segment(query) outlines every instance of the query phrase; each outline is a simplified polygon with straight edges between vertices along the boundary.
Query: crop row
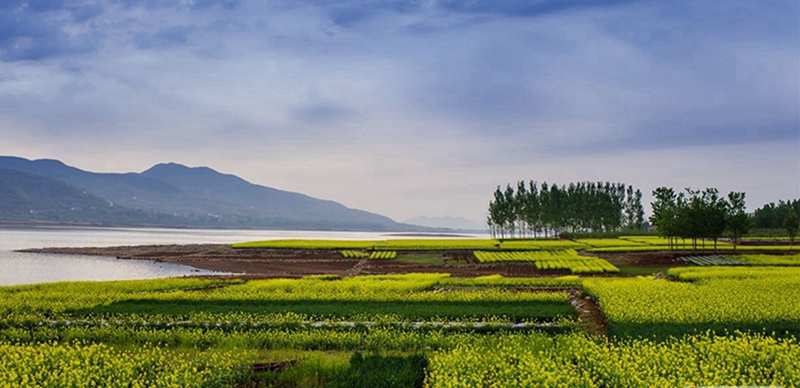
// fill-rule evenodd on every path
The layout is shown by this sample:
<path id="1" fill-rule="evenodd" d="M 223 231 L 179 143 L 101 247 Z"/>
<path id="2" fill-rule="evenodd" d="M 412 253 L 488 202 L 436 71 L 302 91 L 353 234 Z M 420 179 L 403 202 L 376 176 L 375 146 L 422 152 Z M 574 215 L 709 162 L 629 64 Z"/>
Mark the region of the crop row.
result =
<path id="1" fill-rule="evenodd" d="M 238 313 L 259 318 L 247 318 L 248 321 L 271 320 L 270 315 L 288 313 L 305 316 L 304 320 L 328 320 L 379 319 L 383 316 L 393 316 L 395 320 L 472 320 L 505 315 L 511 320 L 550 320 L 574 315 L 568 295 L 562 292 L 516 292 L 497 287 L 458 287 L 461 281 L 442 274 L 416 274 L 409 275 L 373 276 L 340 278 L 328 276 L 309 277 L 301 279 L 276 279 L 254 280 L 243 283 L 217 283 L 186 280 L 185 284 L 193 287 L 180 287 L 182 282 L 174 280 L 137 281 L 132 283 L 143 287 L 139 292 L 125 282 L 83 283 L 64 283 L 0 288 L 0 313 L 4 313 L 1 321 L 42 321 L 64 317 L 117 317 L 121 315 L 169 315 L 173 321 L 203 320 L 196 315 Z M 509 284 L 555 284 L 557 279 L 549 281 L 505 282 Z"/>
<path id="2" fill-rule="evenodd" d="M 315 249 L 407 251 L 474 250 L 523 250 L 585 248 L 586 244 L 569 240 L 527 239 L 519 240 L 476 239 L 397 239 L 372 241 L 360 240 L 278 240 L 258 241 L 234 244 L 233 248 L 266 248 L 289 249 Z"/>
<path id="3" fill-rule="evenodd" d="M 776 255 L 754 254 L 743 254 L 735 257 L 742 262 L 752 265 L 767 266 L 800 266 L 800 254 L 790 255 Z"/>
<path id="4" fill-rule="evenodd" d="M 233 385 L 249 375 L 250 366 L 255 358 L 255 352 L 251 350 L 220 352 L 183 353 L 151 346 L 146 346 L 121 351 L 103 344 L 86 344 L 78 343 L 66 344 L 44 343 L 33 345 L 0 344 L 0 381 L 3 387 L 152 387 L 200 387 Z"/>
<path id="5" fill-rule="evenodd" d="M 723 337 L 706 334 L 671 339 L 660 343 L 641 339 L 616 342 L 600 342 L 579 334 L 552 336 L 531 334 L 493 337 L 474 343 L 466 343 L 455 348 L 440 350 L 431 357 L 426 378 L 426 386 L 432 388 L 471 387 L 620 387 L 635 388 L 701 386 L 794 386 L 800 379 L 800 346 L 795 339 L 776 339 L 759 335 L 739 335 Z"/>
<path id="6" fill-rule="evenodd" d="M 484 263 L 505 262 L 533 262 L 538 270 L 568 270 L 575 274 L 586 273 L 615 273 L 620 271 L 615 266 L 600 258 L 584 256 L 579 255 L 575 250 L 570 250 L 544 251 L 491 252 L 477 251 L 473 252 L 479 261 Z"/>
<path id="7" fill-rule="evenodd" d="M 691 267 L 669 269 L 671 280 L 646 278 L 582 278 L 575 276 L 532 278 L 505 278 L 496 276 L 462 279 L 440 274 L 424 274 L 354 277 L 319 276 L 303 278 L 242 281 L 198 279 L 163 279 L 142 281 L 61 283 L 0 288 L 0 386 L 59 386 L 251 386 L 250 364 L 263 361 L 265 352 L 347 352 L 354 351 L 423 353 L 430 360 L 424 376 L 427 387 L 508 386 L 656 387 L 706 385 L 795 386 L 800 379 L 800 350 L 796 338 L 800 313 L 800 267 Z M 614 342 L 578 333 L 568 292 L 541 292 L 536 287 L 582 287 L 597 300 L 608 318 Z M 514 331 L 500 327 L 505 323 L 521 321 L 564 324 L 546 334 L 532 330 Z M 570 251 L 531 253 L 568 256 L 589 259 Z M 458 322 L 490 322 L 484 329 Z M 326 380 L 321 373 L 313 378 L 321 385 Z M 423 325 L 408 324 L 423 316 Z M 719 334 L 739 329 L 749 333 Z M 775 331 L 775 339 L 760 333 Z M 290 366 L 286 376 L 296 373 Z"/>
<path id="8" fill-rule="evenodd" d="M 368 258 L 370 255 L 362 251 L 346 250 L 344 250 L 341 252 L 344 258 L 350 258 L 359 259 Z"/>
<path id="9" fill-rule="evenodd" d="M 397 256 L 397 252 L 393 251 L 377 251 L 373 252 L 369 255 L 369 259 L 395 259 Z"/>
<path id="10" fill-rule="evenodd" d="M 714 330 L 721 332 L 736 329 L 764 332 L 784 332 L 799 333 L 797 323 L 800 317 L 800 268 L 758 267 L 683 267 L 668 270 L 669 275 L 693 283 L 649 278 L 624 278 L 584 279 L 584 289 L 597 299 L 602 310 L 608 319 L 613 334 L 625 336 L 665 336 Z"/>
<path id="11" fill-rule="evenodd" d="M 635 251 L 662 251 L 670 249 L 668 240 L 659 236 L 623 236 L 618 238 L 564 240 L 540 239 L 403 239 L 370 241 L 366 240 L 277 240 L 257 241 L 233 244 L 234 248 L 308 249 L 313 250 L 322 249 L 360 251 L 366 250 L 399 251 L 422 251 L 467 250 L 480 251 L 543 250 L 581 249 L 598 252 Z M 742 251 L 760 251 L 789 250 L 793 247 L 786 245 L 769 245 L 765 246 L 753 245 L 740 245 L 736 249 Z M 677 240 L 674 250 L 693 250 L 689 240 Z M 699 240 L 697 249 L 711 250 L 715 247 L 712 240 Z M 728 242 L 717 241 L 717 250 L 733 250 L 734 246 Z"/>

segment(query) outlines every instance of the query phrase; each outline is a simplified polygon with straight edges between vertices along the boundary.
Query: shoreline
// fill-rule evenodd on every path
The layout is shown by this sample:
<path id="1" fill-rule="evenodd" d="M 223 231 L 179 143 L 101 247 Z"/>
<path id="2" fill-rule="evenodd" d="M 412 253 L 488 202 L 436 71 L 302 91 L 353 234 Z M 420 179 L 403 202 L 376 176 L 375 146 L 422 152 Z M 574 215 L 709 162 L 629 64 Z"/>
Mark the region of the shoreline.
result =
<path id="1" fill-rule="evenodd" d="M 569 275 L 568 271 L 538 271 L 532 263 L 479 263 L 467 260 L 461 260 L 443 264 L 431 264 L 402 260 L 370 260 L 345 258 L 336 250 L 268 249 L 236 249 L 224 244 L 174 244 L 170 245 L 152 245 L 64 248 L 56 247 L 25 249 L 17 252 L 117 257 L 122 260 L 144 260 L 185 265 L 193 268 L 221 272 L 232 273 L 237 275 L 219 275 L 237 278 L 253 279 L 260 278 L 296 278 L 313 275 L 324 275 L 328 274 L 342 276 L 379 275 L 418 273 L 447 273 L 455 277 L 472 277 L 498 274 L 507 277 L 522 277 L 537 276 L 548 277 Z M 446 256 L 447 252 L 427 252 Z"/>

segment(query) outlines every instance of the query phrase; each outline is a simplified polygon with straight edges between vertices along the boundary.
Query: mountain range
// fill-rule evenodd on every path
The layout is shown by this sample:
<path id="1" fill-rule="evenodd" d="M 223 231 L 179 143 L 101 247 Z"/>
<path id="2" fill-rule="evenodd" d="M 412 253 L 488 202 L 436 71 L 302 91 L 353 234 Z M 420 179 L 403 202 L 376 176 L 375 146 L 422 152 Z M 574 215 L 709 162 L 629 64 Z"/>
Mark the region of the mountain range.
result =
<path id="1" fill-rule="evenodd" d="M 281 229 L 401 231 L 421 231 L 426 228 L 398 223 L 385 216 L 347 207 L 336 202 L 250 183 L 234 175 L 224 174 L 207 167 L 189 167 L 174 163 L 158 164 L 140 173 L 94 173 L 69 166 L 55 159 L 30 160 L 18 157 L 0 156 L 0 221 L 36 221 L 98 225 L 274 228 Z"/>

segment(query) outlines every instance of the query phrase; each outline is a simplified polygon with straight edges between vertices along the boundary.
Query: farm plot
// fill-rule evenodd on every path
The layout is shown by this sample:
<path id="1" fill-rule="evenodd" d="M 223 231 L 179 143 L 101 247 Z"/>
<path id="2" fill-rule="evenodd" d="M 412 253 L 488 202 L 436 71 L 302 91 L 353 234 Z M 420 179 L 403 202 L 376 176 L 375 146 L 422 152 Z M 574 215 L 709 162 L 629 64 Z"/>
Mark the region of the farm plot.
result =
<path id="1" fill-rule="evenodd" d="M 678 280 L 581 278 L 576 276 L 525 278 L 482 277 L 460 278 L 437 274 L 349 277 L 319 276 L 296 279 L 234 280 L 182 279 L 112 282 L 82 282 L 0 287 L 0 380 L 8 387 L 26 387 L 36 380 L 43 386 L 165 386 L 302 386 L 325 387 L 369 385 L 390 387 L 553 386 L 612 387 L 660 387 L 692 385 L 754 385 L 791 386 L 798 381 L 800 348 L 794 336 L 769 337 L 761 333 L 797 327 L 800 311 L 797 303 L 800 268 L 772 267 L 682 267 L 669 273 Z M 582 283 L 606 311 L 615 340 L 610 341 L 582 332 L 571 303 Z M 754 331 L 720 335 L 726 328 Z"/>
<path id="2" fill-rule="evenodd" d="M 509 252 L 489 252 L 475 251 L 474 253 L 477 259 L 483 263 L 512 262 L 529 262 L 534 264 L 538 270 L 567 270 L 577 274 L 600 273 L 616 273 L 620 270 L 603 259 L 579 255 L 575 250 L 569 249 L 567 250 L 527 251 Z"/>
<path id="3" fill-rule="evenodd" d="M 394 259 L 398 256 L 396 251 L 374 251 L 376 252 L 372 252 L 369 256 L 369 259 L 376 259 L 387 260 Z"/>
<path id="4" fill-rule="evenodd" d="M 344 258 L 348 258 L 359 259 L 368 258 L 370 255 L 362 251 L 347 250 L 343 250 L 341 253 Z"/>
<path id="5" fill-rule="evenodd" d="M 76 319 L 86 316 L 121 317 L 124 321 L 133 314 L 138 319 L 150 316 L 146 321 L 175 322 L 206 322 L 219 323 L 228 314 L 241 314 L 239 321 L 254 322 L 285 321 L 287 313 L 301 321 L 331 320 L 344 321 L 470 321 L 501 319 L 514 322 L 547 321 L 573 317 L 575 313 L 565 292 L 515 292 L 493 287 L 471 289 L 465 288 L 441 291 L 442 286 L 458 285 L 460 281 L 441 274 L 415 274 L 343 278 L 320 276 L 297 279 L 269 279 L 234 283 L 188 280 L 155 280 L 130 284 L 123 282 L 101 283 L 74 283 L 0 288 L 0 311 L 12 319 L 23 321 L 43 321 L 58 317 L 62 319 Z M 72 292 L 81 293 L 72 297 Z"/>
<path id="6" fill-rule="evenodd" d="M 257 241 L 233 244 L 232 247 L 240 249 L 253 248 L 292 249 L 319 250 L 323 249 L 340 250 L 374 250 L 397 251 L 421 251 L 474 250 L 528 250 L 551 249 L 578 249 L 590 247 L 589 245 L 579 242 L 568 240 L 542 239 L 466 239 L 398 239 L 369 241 L 347 240 L 279 240 Z"/>
<path id="7" fill-rule="evenodd" d="M 578 239 L 574 241 L 584 244 L 589 246 L 593 248 L 614 247 L 645 247 L 649 244 L 644 243 L 621 238 L 594 238 L 592 239 Z"/>
<path id="8" fill-rule="evenodd" d="M 736 259 L 750 265 L 765 266 L 800 266 L 800 254 L 790 255 L 778 255 L 756 254 L 743 254 L 736 256 Z"/>
<path id="9" fill-rule="evenodd" d="M 312 250 L 321 249 L 344 250 L 374 250 L 399 251 L 476 250 L 489 250 L 499 248 L 500 244 L 499 240 L 489 239 L 396 239 L 392 240 L 361 241 L 357 240 L 278 240 L 258 241 L 234 244 L 231 247 L 240 249 L 253 248 L 292 249 L 303 249 Z"/>
<path id="10" fill-rule="evenodd" d="M 663 279 L 643 278 L 587 279 L 583 281 L 584 289 L 598 300 L 600 306 L 609 321 L 611 333 L 618 336 L 654 336 L 661 337 L 704 332 L 708 330 L 723 333 L 735 330 L 770 333 L 790 333 L 795 336 L 800 330 L 797 324 L 800 316 L 800 268 L 758 267 L 681 267 L 668 270 L 668 274 L 684 282 Z"/>
<path id="11" fill-rule="evenodd" d="M 728 337 L 703 334 L 674 338 L 661 342 L 639 339 L 610 342 L 602 342 L 578 333 L 552 337 L 535 333 L 527 334 L 488 337 L 471 343 L 464 343 L 452 349 L 440 349 L 431 358 L 426 378 L 426 387 L 621 387 L 635 388 L 701 386 L 794 386 L 800 370 L 797 360 L 800 355 L 800 346 L 795 339 L 776 339 L 760 335 L 744 334 Z"/>
<path id="12" fill-rule="evenodd" d="M 607 239 L 611 241 L 601 242 L 605 239 L 597 239 L 587 251 L 592 252 L 633 252 L 656 251 L 665 251 L 670 249 L 670 245 L 669 240 L 660 236 L 620 236 L 619 239 Z M 672 249 L 680 251 L 687 250 L 692 250 L 691 240 L 678 239 L 673 241 Z M 714 242 L 711 240 L 698 240 L 696 249 L 703 250 L 714 250 Z M 717 250 L 733 250 L 734 246 L 728 242 L 717 241 Z M 626 241 L 629 244 L 620 243 L 616 242 L 616 240 Z"/>

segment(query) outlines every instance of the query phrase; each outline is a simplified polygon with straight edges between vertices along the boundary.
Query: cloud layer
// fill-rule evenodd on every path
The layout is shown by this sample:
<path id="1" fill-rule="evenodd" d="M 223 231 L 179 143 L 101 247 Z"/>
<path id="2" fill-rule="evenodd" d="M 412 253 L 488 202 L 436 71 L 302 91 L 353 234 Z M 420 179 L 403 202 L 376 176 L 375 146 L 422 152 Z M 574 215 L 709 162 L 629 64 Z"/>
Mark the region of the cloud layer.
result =
<path id="1" fill-rule="evenodd" d="M 0 3 L 0 153 L 29 157 L 54 157 L 90 170 L 140 171 L 161 160 L 211 166 L 261 184 L 302 192 L 403 219 L 422 214 L 482 218 L 493 187 L 514 180 L 621 180 L 651 191 L 654 185 L 709 186 L 749 192 L 751 208 L 776 199 L 800 196 L 800 5 L 795 1 L 631 0 L 421 1 L 89 0 L 12 0 Z M 719 175 L 735 164 L 735 179 Z"/>

